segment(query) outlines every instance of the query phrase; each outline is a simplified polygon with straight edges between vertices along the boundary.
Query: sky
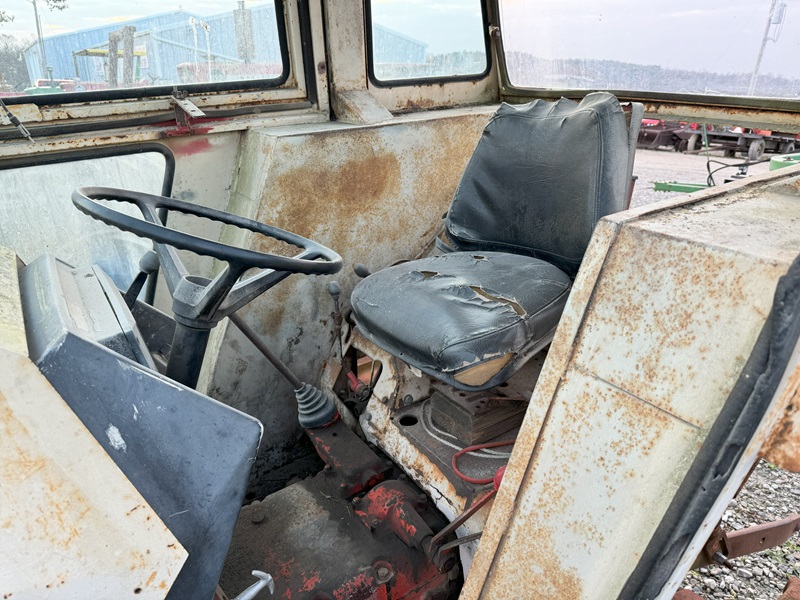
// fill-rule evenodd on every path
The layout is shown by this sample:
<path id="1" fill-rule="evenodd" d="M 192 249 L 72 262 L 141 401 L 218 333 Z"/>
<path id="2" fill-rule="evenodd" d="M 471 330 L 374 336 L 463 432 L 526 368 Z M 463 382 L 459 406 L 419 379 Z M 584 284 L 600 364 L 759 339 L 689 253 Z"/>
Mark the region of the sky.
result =
<path id="1" fill-rule="evenodd" d="M 190 0 L 140 0 L 121 2 L 110 0 L 67 0 L 68 8 L 62 11 L 47 9 L 43 0 L 36 0 L 43 30 L 44 37 L 77 30 L 111 24 L 150 15 L 174 11 L 182 8 L 203 15 L 209 15 L 234 10 L 237 6 L 236 1 L 204 0 L 197 2 Z M 2 8 L 14 16 L 14 21 L 0 25 L 0 34 L 4 33 L 23 38 L 35 38 L 36 31 L 32 4 L 27 0 L 2 0 Z M 266 3 L 262 0 L 247 0 L 246 5 L 253 6 Z"/>
<path id="2" fill-rule="evenodd" d="M 545 58 L 596 58 L 675 68 L 727 73 L 752 71 L 759 50 L 772 0 L 530 0 L 501 0 L 503 38 L 506 49 L 523 51 Z M 482 47 L 479 0 L 373 0 L 373 12 L 377 22 L 426 43 L 431 54 L 453 50 L 474 50 Z M 38 0 L 44 36 L 122 21 L 183 8 L 202 15 L 227 11 L 236 7 L 236 0 L 140 0 L 124 3 L 105 0 L 69 0 L 69 8 L 63 11 L 50 11 Z M 777 42 L 767 42 L 760 72 L 800 78 L 800 0 L 777 0 L 787 4 L 783 27 Z M 3 0 L 3 8 L 15 16 L 14 22 L 0 25 L 0 32 L 31 39 L 36 35 L 32 7 L 28 0 Z M 261 4 L 264 0 L 247 0 L 248 5 Z"/>
<path id="3" fill-rule="evenodd" d="M 503 4 L 504 38 L 506 46 L 551 58 L 598 58 L 683 69 L 713 71 L 723 73 L 752 72 L 764 34 L 772 0 L 662 0 L 655 2 L 614 0 L 505 0 Z M 783 0 L 787 6 L 781 31 L 777 42 L 769 41 L 766 46 L 760 72 L 800 78 L 800 0 Z M 777 26 L 773 26 L 770 31 L 774 35 Z M 530 11 L 535 3 L 537 11 Z"/>
<path id="4" fill-rule="evenodd" d="M 711 71 L 723 73 L 752 73 L 764 33 L 772 0 L 501 0 L 501 23 L 505 48 L 529 53 L 544 58 L 595 58 L 682 69 Z M 475 0 L 373 0 L 373 13 L 382 24 L 429 43 L 429 52 L 440 52 L 467 31 L 475 31 L 475 23 L 480 15 L 479 2 Z M 800 78 L 800 0 L 784 0 L 787 6 L 778 42 L 767 42 L 760 72 Z M 465 41 L 462 46 L 477 50 L 479 45 Z"/>

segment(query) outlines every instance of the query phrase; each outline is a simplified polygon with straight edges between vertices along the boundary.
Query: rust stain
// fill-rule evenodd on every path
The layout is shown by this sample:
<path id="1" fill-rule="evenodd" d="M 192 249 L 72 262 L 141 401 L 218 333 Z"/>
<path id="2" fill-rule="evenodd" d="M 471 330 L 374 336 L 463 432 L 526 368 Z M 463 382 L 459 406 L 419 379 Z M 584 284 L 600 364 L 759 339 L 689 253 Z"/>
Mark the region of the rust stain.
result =
<path id="1" fill-rule="evenodd" d="M 318 164 L 305 164 L 282 175 L 275 181 L 275 186 L 285 194 L 280 212 L 277 216 L 279 220 L 278 226 L 284 226 L 308 238 L 322 225 L 339 226 L 353 228 L 355 218 L 360 214 L 373 213 L 392 196 L 399 196 L 401 190 L 399 157 L 379 147 L 369 150 L 358 151 L 358 146 L 373 146 L 363 135 L 357 135 L 351 144 L 345 144 L 344 148 L 328 147 L 328 139 L 310 138 L 321 146 L 319 154 L 313 153 Z M 354 156 L 342 162 L 338 160 L 341 156 Z M 316 205 L 321 211 L 317 211 L 309 208 Z M 328 152 L 332 153 L 326 158 Z"/>
<path id="2" fill-rule="evenodd" d="M 564 551 L 565 543 L 570 544 L 574 552 L 609 552 L 619 542 L 615 535 L 608 541 L 605 536 L 620 522 L 628 517 L 618 512 L 618 501 L 623 488 L 637 490 L 638 502 L 647 502 L 649 497 L 643 490 L 647 487 L 629 479 L 643 479 L 631 466 L 639 463 L 646 472 L 655 449 L 670 426 L 671 417 L 604 384 L 596 383 L 587 375 L 571 371 L 565 375 L 555 408 L 542 436 L 541 446 L 525 474 L 520 490 L 513 502 L 515 509 L 508 528 L 500 535 L 498 547 L 479 596 L 483 598 L 567 598 L 590 597 L 583 588 L 581 573 Z M 520 565 L 525 565 L 527 593 L 521 593 L 515 577 Z M 576 496 L 576 486 L 587 485 L 592 500 Z M 631 529 L 642 529 L 649 524 L 631 521 Z M 475 581 L 468 581 L 471 593 L 476 594 Z M 587 449 L 587 440 L 598 440 L 597 445 Z M 630 480 L 619 479 L 620 471 Z M 547 467 L 546 478 L 539 475 Z M 636 539 L 636 543 L 646 543 L 646 539 Z M 576 546 L 582 538 L 588 543 Z M 508 505 L 508 498 L 499 499 Z M 590 455 L 594 457 L 592 461 L 585 460 Z"/>
<path id="3" fill-rule="evenodd" d="M 29 538 L 36 539 L 45 536 L 62 549 L 69 550 L 73 544 L 80 539 L 81 533 L 78 527 L 89 511 L 90 501 L 61 478 L 53 479 L 46 457 L 31 452 L 30 448 L 20 446 L 17 440 L 30 438 L 27 428 L 18 420 L 8 405 L 4 396 L 0 393 L 0 436 L 9 447 L 8 459 L 0 463 L 0 479 L 8 485 L 19 486 L 32 479 L 60 501 L 49 504 L 47 512 L 42 508 L 36 518 L 26 524 Z M 13 526 L 13 522 L 2 525 L 7 528 Z"/>
<path id="4" fill-rule="evenodd" d="M 409 98 L 405 102 L 399 109 L 402 112 L 407 112 L 427 110 L 435 107 L 435 103 L 431 98 L 427 98 L 416 100 Z"/>
<path id="5" fill-rule="evenodd" d="M 420 223 L 438 225 L 438 218 L 449 200 L 459 176 L 479 136 L 479 130 L 470 122 L 457 120 L 333 132 L 317 132 L 295 140 L 281 141 L 274 153 L 288 152 L 292 155 L 288 167 L 277 173 L 274 181 L 268 181 L 258 218 L 310 238 L 318 232 L 335 247 L 362 252 L 377 244 L 387 246 L 398 240 L 408 244 L 409 228 L 400 224 Z M 409 154 L 406 144 L 415 144 L 419 145 Z"/>
<path id="6" fill-rule="evenodd" d="M 153 582 L 157 576 L 157 571 L 153 571 L 147 580 L 144 585 L 148 588 Z"/>
<path id="7" fill-rule="evenodd" d="M 577 361 L 618 386 L 699 427 L 708 427 L 736 379 L 729 374 L 741 371 L 763 321 L 761 306 L 770 306 L 772 290 L 754 287 L 745 274 L 742 259 L 704 246 L 677 240 L 671 240 L 632 228 L 623 228 L 603 269 L 606 274 L 598 283 L 587 310 L 587 323 L 576 342 Z M 595 331 L 599 327 L 613 332 L 613 347 L 624 353 L 621 360 L 610 361 Z M 706 394 L 704 405 L 688 406 L 686 395 Z M 778 265 L 763 265 L 776 282 L 780 269 Z M 649 266 L 636 270 L 631 266 L 641 263 L 644 256 Z"/>
<path id="8" fill-rule="evenodd" d="M 778 409 L 783 413 L 780 422 L 773 430 L 761 450 L 762 456 L 780 467 L 793 472 L 800 472 L 800 367 L 796 367 L 788 379 L 787 384 L 777 404 Z"/>

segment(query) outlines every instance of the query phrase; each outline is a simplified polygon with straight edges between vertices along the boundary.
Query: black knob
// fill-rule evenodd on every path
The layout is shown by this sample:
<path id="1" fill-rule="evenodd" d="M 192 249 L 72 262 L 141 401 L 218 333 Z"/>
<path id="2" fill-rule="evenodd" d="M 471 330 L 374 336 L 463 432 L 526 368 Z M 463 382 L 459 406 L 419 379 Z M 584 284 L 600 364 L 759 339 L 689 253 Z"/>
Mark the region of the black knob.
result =
<path id="1" fill-rule="evenodd" d="M 354 271 L 356 275 L 362 278 L 368 277 L 371 273 L 367 267 L 360 263 L 354 264 Z"/>

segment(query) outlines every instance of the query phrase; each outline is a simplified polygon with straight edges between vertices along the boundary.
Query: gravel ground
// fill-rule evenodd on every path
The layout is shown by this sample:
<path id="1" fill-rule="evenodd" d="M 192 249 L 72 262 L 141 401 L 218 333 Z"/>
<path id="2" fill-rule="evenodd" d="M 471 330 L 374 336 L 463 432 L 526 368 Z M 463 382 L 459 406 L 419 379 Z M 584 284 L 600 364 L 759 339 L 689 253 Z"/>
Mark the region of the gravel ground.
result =
<path id="1" fill-rule="evenodd" d="M 686 183 L 705 183 L 708 175 L 705 155 L 692 155 L 679 153 L 669 150 L 641 150 L 637 150 L 634 172 L 638 177 L 634 190 L 632 206 L 639 206 L 682 194 L 678 192 L 658 192 L 653 189 L 654 181 L 674 181 Z M 711 152 L 711 159 L 725 164 L 739 164 L 744 161 L 740 158 L 724 158 L 720 152 Z M 749 166 L 748 175 L 755 175 L 767 172 L 769 168 L 768 161 Z M 736 174 L 737 168 L 729 168 L 717 172 L 714 177 L 717 184 L 723 184 L 725 177 Z M 713 164 L 711 169 L 720 168 L 721 164 Z M 765 160 L 773 155 L 766 154 Z"/>
<path id="2" fill-rule="evenodd" d="M 736 571 L 722 566 L 711 565 L 688 573 L 682 585 L 705 599 L 742 600 L 774 600 L 778 598 L 789 576 L 800 576 L 800 534 L 795 534 L 783 546 L 734 560 Z M 788 473 L 762 460 L 723 516 L 723 526 L 730 531 L 779 519 L 800 511 L 800 474 Z M 638 177 L 631 206 L 639 206 L 683 194 L 668 192 L 655 192 L 652 187 L 655 181 L 673 181 L 697 183 L 706 182 L 706 156 L 681 154 L 670 151 L 638 150 L 634 171 Z M 768 171 L 768 162 L 749 167 L 750 176 Z M 712 159 L 733 164 L 742 162 L 741 159 L 726 159 L 713 152 Z M 725 169 L 715 179 L 721 184 L 725 176 L 735 174 L 737 169 Z"/>
<path id="3" fill-rule="evenodd" d="M 682 584 L 705 599 L 721 599 L 774 600 L 779 597 L 789 576 L 800 577 L 800 534 L 795 534 L 782 546 L 733 560 L 737 567 L 735 571 L 722 566 L 710 565 L 688 573 Z M 800 499 L 800 474 L 788 473 L 765 461 L 761 461 L 736 498 L 732 500 L 722 519 L 724 529 L 735 530 L 783 518 L 799 511 Z"/>

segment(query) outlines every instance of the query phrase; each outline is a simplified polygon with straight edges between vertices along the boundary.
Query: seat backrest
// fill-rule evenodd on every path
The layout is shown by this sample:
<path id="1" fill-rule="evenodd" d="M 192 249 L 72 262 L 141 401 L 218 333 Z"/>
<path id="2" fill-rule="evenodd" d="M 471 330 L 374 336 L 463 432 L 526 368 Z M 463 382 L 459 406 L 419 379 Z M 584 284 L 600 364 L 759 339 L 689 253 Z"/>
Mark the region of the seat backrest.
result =
<path id="1" fill-rule="evenodd" d="M 597 221 L 603 216 L 626 209 L 629 201 L 635 144 L 641 120 L 642 104 L 627 106 L 627 113 L 613 95 L 603 92 L 588 94 L 580 103 L 563 98 L 554 103 L 537 100 L 525 105 L 502 105 L 489 122 L 461 178 L 446 218 L 446 235 L 456 250 L 493 250 L 534 256 L 556 265 L 573 278 L 576 274 Z"/>

